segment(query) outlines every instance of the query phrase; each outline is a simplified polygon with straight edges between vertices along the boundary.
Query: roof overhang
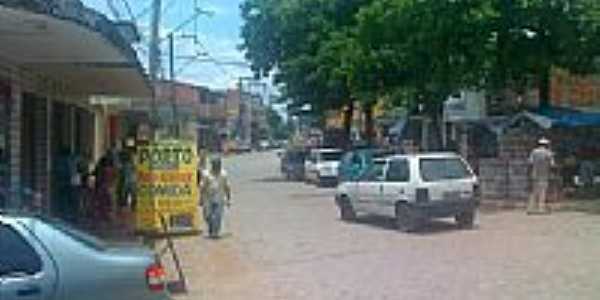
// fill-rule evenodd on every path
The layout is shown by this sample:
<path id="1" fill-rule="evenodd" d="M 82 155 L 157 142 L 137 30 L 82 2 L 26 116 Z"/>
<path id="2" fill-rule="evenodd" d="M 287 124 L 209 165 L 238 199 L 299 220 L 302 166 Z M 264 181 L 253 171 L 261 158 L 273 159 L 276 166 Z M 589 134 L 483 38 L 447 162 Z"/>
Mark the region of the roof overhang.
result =
<path id="1" fill-rule="evenodd" d="M 75 95 L 114 95 L 132 97 L 147 98 L 152 95 L 152 91 L 133 50 L 118 33 L 116 26 L 101 15 L 84 9 L 80 18 L 98 18 L 83 22 L 87 19 L 79 20 L 5 6 L 0 4 L 0 57 L 18 66 L 65 82 L 68 87 L 67 93 Z"/>

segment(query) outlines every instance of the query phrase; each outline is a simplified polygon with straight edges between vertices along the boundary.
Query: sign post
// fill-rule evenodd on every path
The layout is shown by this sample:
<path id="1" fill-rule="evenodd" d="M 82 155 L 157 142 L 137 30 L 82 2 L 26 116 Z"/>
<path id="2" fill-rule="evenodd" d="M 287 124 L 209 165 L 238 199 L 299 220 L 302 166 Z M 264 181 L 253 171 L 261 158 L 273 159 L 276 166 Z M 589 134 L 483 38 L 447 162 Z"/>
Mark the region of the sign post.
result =
<path id="1" fill-rule="evenodd" d="M 137 175 L 137 195 L 138 203 L 135 214 L 136 232 L 154 246 L 158 240 L 166 240 L 165 248 L 158 251 L 159 258 L 170 251 L 180 280 L 169 285 L 169 289 L 174 293 L 186 292 L 186 281 L 172 237 L 179 237 L 199 235 L 201 231 L 198 205 L 199 197 L 197 174 L 198 159 L 197 146 L 194 142 L 174 140 L 167 141 L 157 141 L 138 148 L 135 159 Z"/>
<path id="2" fill-rule="evenodd" d="M 138 149 L 136 156 L 136 163 L 138 183 L 137 189 L 138 205 L 136 213 L 136 232 L 145 235 L 171 236 L 176 235 L 195 235 L 200 233 L 200 223 L 198 209 L 199 192 L 197 182 L 197 171 L 198 157 L 195 143 L 179 141 L 160 141 L 151 143 Z M 163 218 L 165 223 L 163 227 Z"/>

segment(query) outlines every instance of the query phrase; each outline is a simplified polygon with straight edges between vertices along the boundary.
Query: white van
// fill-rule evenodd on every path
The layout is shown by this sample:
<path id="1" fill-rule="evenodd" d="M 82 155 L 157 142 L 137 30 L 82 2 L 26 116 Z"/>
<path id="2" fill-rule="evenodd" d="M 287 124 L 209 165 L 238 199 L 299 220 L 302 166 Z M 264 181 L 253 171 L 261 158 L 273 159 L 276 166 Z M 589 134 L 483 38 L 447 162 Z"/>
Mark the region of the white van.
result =
<path id="1" fill-rule="evenodd" d="M 338 169 L 343 155 L 343 151 L 339 149 L 323 148 L 311 150 L 309 155 L 306 159 L 305 164 L 305 180 L 309 183 L 313 183 L 319 186 L 336 186 L 338 182 Z"/>
<path id="2" fill-rule="evenodd" d="M 398 229 L 405 232 L 409 232 L 417 230 L 427 218 L 437 218 L 454 217 L 461 228 L 469 228 L 473 226 L 476 211 L 479 204 L 479 190 L 478 181 L 471 168 L 459 155 L 452 153 L 431 153 L 425 154 L 400 155 L 388 157 L 383 164 L 375 164 L 372 169 L 361 177 L 358 181 L 344 182 L 337 188 L 336 200 L 342 220 L 351 220 L 356 218 L 357 213 L 388 216 L 395 218 Z"/>

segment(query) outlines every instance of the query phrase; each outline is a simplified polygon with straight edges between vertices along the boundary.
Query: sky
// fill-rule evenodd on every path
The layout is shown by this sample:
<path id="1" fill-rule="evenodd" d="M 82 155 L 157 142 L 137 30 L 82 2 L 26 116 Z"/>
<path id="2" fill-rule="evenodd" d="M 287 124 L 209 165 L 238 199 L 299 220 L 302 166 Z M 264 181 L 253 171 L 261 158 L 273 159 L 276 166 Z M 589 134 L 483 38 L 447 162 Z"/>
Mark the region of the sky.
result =
<path id="1" fill-rule="evenodd" d="M 207 60 L 191 62 L 189 57 L 201 53 L 207 53 L 217 61 L 226 62 L 244 63 L 243 53 L 238 50 L 237 46 L 241 44 L 240 31 L 242 24 L 238 5 L 244 0 L 162 0 L 163 11 L 161 26 L 161 36 L 164 36 L 193 15 L 195 4 L 202 9 L 212 12 L 212 16 L 202 15 L 198 17 L 196 23 L 192 22 L 177 34 L 191 37 L 177 37 L 175 45 L 175 61 L 176 79 L 216 89 L 222 89 L 235 86 L 239 77 L 250 76 L 251 72 L 245 64 L 227 65 L 218 65 Z M 149 27 L 151 16 L 150 7 L 153 0 L 81 0 L 85 5 L 107 15 L 110 19 L 115 19 L 107 3 L 112 2 L 119 13 L 121 19 L 130 20 L 133 15 L 143 38 L 142 43 L 136 46 L 140 60 L 147 67 L 148 56 Z M 162 42 L 162 63 L 165 74 L 168 74 L 168 43 Z M 128 11 L 126 2 L 131 9 L 132 15 Z M 197 36 L 196 42 L 191 36 Z"/>

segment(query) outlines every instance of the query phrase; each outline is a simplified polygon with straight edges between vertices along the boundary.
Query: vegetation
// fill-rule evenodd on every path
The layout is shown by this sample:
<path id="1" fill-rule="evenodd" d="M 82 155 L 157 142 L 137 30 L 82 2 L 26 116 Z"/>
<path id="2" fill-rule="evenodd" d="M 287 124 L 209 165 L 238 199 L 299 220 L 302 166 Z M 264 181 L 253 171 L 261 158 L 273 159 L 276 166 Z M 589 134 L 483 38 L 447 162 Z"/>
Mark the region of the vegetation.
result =
<path id="1" fill-rule="evenodd" d="M 368 115 L 377 99 L 386 99 L 405 106 L 410 110 L 421 103 L 432 116 L 439 115 L 442 101 L 451 93 L 461 89 L 482 88 L 497 92 L 509 89 L 519 91 L 537 87 L 540 91 L 541 105 L 548 105 L 551 67 L 560 67 L 576 73 L 595 72 L 598 68 L 598 55 L 600 51 L 600 5 L 594 0 L 287 0 L 246 0 L 241 7 L 245 24 L 242 31 L 243 49 L 257 76 L 273 75 L 281 86 L 286 99 L 291 99 L 293 107 L 310 104 L 314 112 L 319 113 L 329 109 L 343 109 L 347 112 L 346 125 L 348 131 L 354 101 L 361 103 Z"/>
<path id="2" fill-rule="evenodd" d="M 270 131 L 270 137 L 276 140 L 287 140 L 291 133 L 290 123 L 284 121 L 280 114 L 273 108 L 269 107 L 266 112 L 267 116 L 267 122 L 269 125 Z"/>

